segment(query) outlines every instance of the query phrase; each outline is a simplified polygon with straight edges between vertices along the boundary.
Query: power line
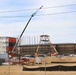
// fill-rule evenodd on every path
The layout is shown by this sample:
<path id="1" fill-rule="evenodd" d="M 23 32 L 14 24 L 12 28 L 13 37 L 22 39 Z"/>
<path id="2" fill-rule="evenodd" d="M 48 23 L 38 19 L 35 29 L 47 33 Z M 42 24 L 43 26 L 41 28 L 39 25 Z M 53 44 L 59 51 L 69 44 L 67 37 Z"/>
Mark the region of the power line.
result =
<path id="1" fill-rule="evenodd" d="M 0 13 L 4 13 L 17 12 L 21 12 L 26 11 L 37 10 L 39 8 L 36 8 L 32 9 L 26 9 L 14 10 L 10 10 L 0 11 Z M 41 9 L 45 9 L 54 8 L 67 7 L 72 6 L 76 6 L 76 4 L 70 4 L 68 5 L 62 5 L 50 7 L 44 7 Z"/>
<path id="2" fill-rule="evenodd" d="M 76 4 L 70 4 L 68 5 L 62 5 L 50 7 L 46 7 L 42 9 L 54 8 L 66 7 L 72 6 L 76 6 Z"/>
<path id="3" fill-rule="evenodd" d="M 72 13 L 76 13 L 76 11 L 66 11 L 68 12 L 63 12 L 55 13 L 45 14 L 35 15 L 38 16 L 42 16 L 55 15 L 65 14 Z M 0 18 L 18 18 L 21 17 L 19 18 L 23 17 L 21 18 L 25 17 L 23 18 L 28 17 L 31 15 L 26 15 L 28 16 L 0 16 Z"/>
<path id="4" fill-rule="evenodd" d="M 75 13 L 76 11 L 68 11 L 66 12 L 55 13 L 47 14 L 36 15 L 39 16 L 43 16 L 54 15 L 64 14 L 71 13 Z"/>

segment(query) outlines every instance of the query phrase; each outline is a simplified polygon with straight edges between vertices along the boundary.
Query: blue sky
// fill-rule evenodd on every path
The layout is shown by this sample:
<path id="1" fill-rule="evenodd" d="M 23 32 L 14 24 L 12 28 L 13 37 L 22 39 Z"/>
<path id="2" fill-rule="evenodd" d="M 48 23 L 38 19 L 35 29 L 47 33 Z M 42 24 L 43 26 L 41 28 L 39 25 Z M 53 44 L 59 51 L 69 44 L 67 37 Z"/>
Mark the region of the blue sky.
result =
<path id="1" fill-rule="evenodd" d="M 44 34 L 42 33 L 49 35 L 51 40 L 51 42 L 56 43 L 76 43 L 76 33 L 75 35 L 76 31 L 76 12 L 63 14 L 49 15 L 39 16 L 37 15 L 47 14 L 58 13 L 63 12 L 76 11 L 76 5 L 72 6 L 62 7 L 55 8 L 52 8 L 42 9 L 38 12 L 36 16 L 32 18 L 32 19 L 23 36 L 38 36 Z M 76 0 L 0 0 L 0 36 L 5 36 L 18 37 L 21 33 L 24 27 L 29 19 L 31 14 L 37 10 L 28 10 L 26 9 L 36 9 L 43 5 L 43 8 L 50 7 L 65 5 L 76 4 Z M 9 18 L 9 16 L 27 16 L 25 17 L 15 17 Z M 17 10 L 25 10 L 23 9 L 27 10 L 28 11 L 22 11 L 14 12 Z M 8 11 L 15 11 L 13 12 L 7 12 Z M 6 12 L 4 12 L 5 10 Z M 4 19 L 3 17 L 4 15 Z"/>

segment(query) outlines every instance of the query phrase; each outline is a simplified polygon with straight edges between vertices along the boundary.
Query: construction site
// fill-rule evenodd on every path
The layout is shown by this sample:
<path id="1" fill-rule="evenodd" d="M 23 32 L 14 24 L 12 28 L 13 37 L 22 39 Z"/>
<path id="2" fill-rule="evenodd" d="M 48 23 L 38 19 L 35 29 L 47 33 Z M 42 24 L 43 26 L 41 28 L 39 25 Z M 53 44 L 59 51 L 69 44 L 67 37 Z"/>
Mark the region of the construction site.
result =
<path id="1" fill-rule="evenodd" d="M 49 35 L 40 35 L 40 38 L 38 44 L 30 44 L 26 45 L 28 44 L 24 45 L 21 45 L 19 46 L 21 55 L 28 54 L 34 55 L 36 51 L 37 50 L 39 54 L 45 54 L 49 53 L 49 54 L 53 53 L 57 50 L 58 53 L 62 55 L 63 54 L 76 54 L 76 44 L 74 43 L 60 43 L 56 44 L 51 42 L 50 37 Z"/>
<path id="2" fill-rule="evenodd" d="M 36 14 L 43 6 L 42 6 L 34 13 L 33 13 L 28 21 L 21 34 L 19 37 L 20 38 L 10 37 L 0 37 L 0 45 L 1 43 L 0 50 L 0 75 L 22 75 L 20 74 L 25 75 L 37 75 L 35 74 L 40 75 L 62 75 L 60 74 L 65 75 L 63 74 L 72 75 L 76 75 L 76 43 L 58 43 L 56 44 L 51 42 L 50 37 L 50 36 L 46 34 L 42 35 L 40 35 L 38 42 L 38 44 L 31 44 L 21 45 L 20 43 L 20 39 L 21 39 L 23 34 L 32 18 L 32 16 L 33 18 Z M 29 41 L 31 41 L 30 38 Z"/>
<path id="3" fill-rule="evenodd" d="M 6 65 L 3 63 L 9 62 L 7 63 L 12 63 L 9 65 L 15 65 L 20 64 L 18 65 L 23 65 L 23 71 L 33 71 L 37 70 L 36 71 L 40 70 L 41 71 L 45 71 L 45 68 L 43 67 L 46 67 L 46 71 L 76 71 L 76 67 L 75 69 L 76 63 L 76 44 L 69 43 L 67 44 L 53 44 L 50 40 L 50 36 L 48 35 L 40 35 L 40 39 L 38 44 L 28 45 L 20 45 L 15 48 L 15 49 L 14 51 L 13 49 L 16 43 L 16 38 L 10 37 L 6 38 L 2 37 L 4 38 L 1 38 L 2 45 L 1 50 L 3 51 L 0 51 L 1 53 L 5 55 L 7 54 L 7 59 L 6 57 L 4 61 L 1 61 L 1 59 L 0 60 L 1 62 L 0 63 L 2 65 Z M 3 43 L 5 42 L 7 41 L 7 43 Z M 6 40 L 7 39 L 9 40 Z M 9 45 L 6 45 L 7 44 Z M 12 51 L 13 50 L 13 53 Z M 47 66 L 44 66 L 45 65 Z"/>

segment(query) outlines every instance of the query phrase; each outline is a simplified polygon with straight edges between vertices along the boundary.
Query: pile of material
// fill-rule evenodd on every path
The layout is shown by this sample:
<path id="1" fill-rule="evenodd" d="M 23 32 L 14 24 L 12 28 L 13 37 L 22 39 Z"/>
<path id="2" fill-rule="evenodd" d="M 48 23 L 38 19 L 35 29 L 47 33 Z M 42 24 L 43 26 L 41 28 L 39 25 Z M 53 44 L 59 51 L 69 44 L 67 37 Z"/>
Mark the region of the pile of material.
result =
<path id="1" fill-rule="evenodd" d="M 50 57 L 42 58 L 42 63 L 43 65 L 46 61 L 46 64 L 57 63 L 76 63 L 76 57 L 74 57 L 64 56 L 60 58 L 54 56 Z"/>

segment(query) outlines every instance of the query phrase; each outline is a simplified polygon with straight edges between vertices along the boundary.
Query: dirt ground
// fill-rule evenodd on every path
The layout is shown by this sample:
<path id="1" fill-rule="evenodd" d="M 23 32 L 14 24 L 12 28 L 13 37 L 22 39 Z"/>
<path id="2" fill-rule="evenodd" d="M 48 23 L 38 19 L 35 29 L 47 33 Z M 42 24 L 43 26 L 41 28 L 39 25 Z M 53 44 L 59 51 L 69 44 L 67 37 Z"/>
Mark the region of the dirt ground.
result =
<path id="1" fill-rule="evenodd" d="M 76 75 L 76 71 L 23 71 L 23 66 L 21 65 L 14 65 L 10 66 L 0 66 L 0 75 Z M 76 56 L 75 58 L 73 57 L 69 57 L 71 58 L 67 57 L 58 58 L 54 57 L 50 57 L 52 58 L 47 58 L 46 61 L 46 63 L 51 63 L 51 61 L 54 62 L 76 62 Z M 42 60 L 42 61 L 44 65 L 44 61 L 45 59 Z M 68 65 L 69 65 L 69 64 L 68 63 Z M 73 65 L 73 64 L 72 63 L 72 65 Z"/>
<path id="2" fill-rule="evenodd" d="M 15 66 L 0 66 L 0 75 L 76 75 L 76 71 L 22 71 L 23 66 L 17 65 L 13 65 Z"/>

